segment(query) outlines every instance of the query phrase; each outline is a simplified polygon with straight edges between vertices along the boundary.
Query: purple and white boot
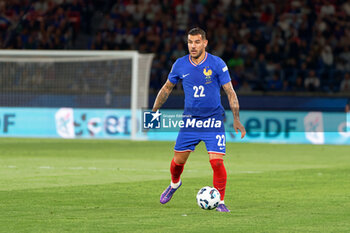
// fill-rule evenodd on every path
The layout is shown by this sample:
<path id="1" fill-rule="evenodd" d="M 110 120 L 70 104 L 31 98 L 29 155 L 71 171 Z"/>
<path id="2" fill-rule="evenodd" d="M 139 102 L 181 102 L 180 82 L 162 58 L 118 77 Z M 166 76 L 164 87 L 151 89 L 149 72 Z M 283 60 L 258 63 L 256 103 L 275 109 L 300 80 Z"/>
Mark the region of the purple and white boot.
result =
<path id="1" fill-rule="evenodd" d="M 170 201 L 173 195 L 178 188 L 182 185 L 182 181 L 180 181 L 180 183 L 178 187 L 176 188 L 172 188 L 170 184 L 167 189 L 161 194 L 160 201 L 161 204 L 165 204 Z"/>
<path id="2" fill-rule="evenodd" d="M 230 210 L 224 205 L 226 204 L 219 204 L 217 208 L 216 207 L 216 211 L 223 212 L 230 212 Z"/>

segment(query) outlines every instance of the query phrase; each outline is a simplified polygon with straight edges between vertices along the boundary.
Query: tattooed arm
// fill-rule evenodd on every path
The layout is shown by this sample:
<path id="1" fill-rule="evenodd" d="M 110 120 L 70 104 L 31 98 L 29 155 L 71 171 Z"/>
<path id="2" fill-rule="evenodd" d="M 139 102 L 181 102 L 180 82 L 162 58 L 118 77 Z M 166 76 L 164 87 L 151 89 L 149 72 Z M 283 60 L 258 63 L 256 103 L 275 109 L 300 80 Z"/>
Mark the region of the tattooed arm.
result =
<path id="1" fill-rule="evenodd" d="M 158 94 L 155 101 L 153 106 L 152 111 L 156 112 L 157 110 L 161 108 L 161 107 L 166 101 L 173 89 L 175 85 L 168 80 L 166 82 L 161 89 Z"/>
<path id="2" fill-rule="evenodd" d="M 223 88 L 228 97 L 230 107 L 234 117 L 234 122 L 233 126 L 235 130 L 236 133 L 238 133 L 238 130 L 241 131 L 241 138 L 245 137 L 246 131 L 243 125 L 241 124 L 239 116 L 239 103 L 237 97 L 237 96 L 234 90 L 231 82 L 229 82 L 225 84 L 224 83 Z"/>

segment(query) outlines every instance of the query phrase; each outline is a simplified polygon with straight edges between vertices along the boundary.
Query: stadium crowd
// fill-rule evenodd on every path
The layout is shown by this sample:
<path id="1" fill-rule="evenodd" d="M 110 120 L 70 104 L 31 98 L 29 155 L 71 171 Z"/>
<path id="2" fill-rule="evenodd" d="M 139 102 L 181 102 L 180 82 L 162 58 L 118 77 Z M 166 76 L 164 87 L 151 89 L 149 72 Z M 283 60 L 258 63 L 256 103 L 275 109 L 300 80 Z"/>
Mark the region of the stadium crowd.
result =
<path id="1" fill-rule="evenodd" d="M 0 1 L 0 48 L 23 49 L 68 49 L 81 48 L 103 50 L 138 50 L 144 53 L 152 53 L 156 55 L 152 65 L 150 88 L 158 90 L 165 81 L 175 59 L 187 54 L 186 35 L 187 29 L 198 26 L 206 30 L 209 41 L 208 51 L 224 59 L 228 65 L 236 89 L 242 92 L 261 91 L 312 92 L 316 91 L 331 92 L 350 92 L 350 0 L 288 0 L 284 1 L 272 0 L 176 0 L 172 1 L 148 0 L 93 1 L 89 0 L 16 0 Z M 83 34 L 89 39 L 82 47 L 80 39 Z"/>

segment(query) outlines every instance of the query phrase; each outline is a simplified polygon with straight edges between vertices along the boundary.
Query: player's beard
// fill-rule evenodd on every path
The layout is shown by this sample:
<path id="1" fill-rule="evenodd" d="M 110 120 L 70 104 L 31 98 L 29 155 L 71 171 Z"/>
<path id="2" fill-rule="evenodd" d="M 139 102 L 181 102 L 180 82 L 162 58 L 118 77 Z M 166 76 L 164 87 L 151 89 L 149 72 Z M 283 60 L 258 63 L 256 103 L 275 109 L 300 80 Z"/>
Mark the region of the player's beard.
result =
<path id="1" fill-rule="evenodd" d="M 191 55 L 192 58 L 197 59 L 201 56 L 204 50 L 203 50 L 199 51 L 199 52 L 197 56 L 193 56 Z"/>

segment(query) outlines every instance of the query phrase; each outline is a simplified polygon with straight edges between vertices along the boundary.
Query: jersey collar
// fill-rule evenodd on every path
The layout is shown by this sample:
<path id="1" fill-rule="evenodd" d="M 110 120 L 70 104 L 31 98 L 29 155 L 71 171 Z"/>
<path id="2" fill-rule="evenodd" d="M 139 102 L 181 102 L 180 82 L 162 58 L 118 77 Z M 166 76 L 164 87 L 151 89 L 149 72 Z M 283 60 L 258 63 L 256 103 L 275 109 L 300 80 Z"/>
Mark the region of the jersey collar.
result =
<path id="1" fill-rule="evenodd" d="M 200 65 L 204 63 L 206 60 L 208 56 L 208 54 L 209 53 L 205 52 L 205 56 L 202 61 L 197 64 L 195 64 L 192 60 L 190 54 L 189 56 L 189 60 L 192 65 L 195 66 L 195 67 Z"/>

